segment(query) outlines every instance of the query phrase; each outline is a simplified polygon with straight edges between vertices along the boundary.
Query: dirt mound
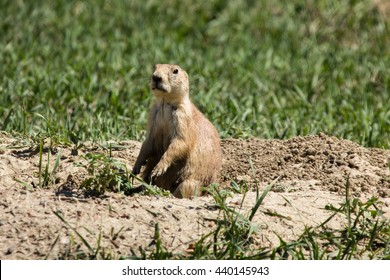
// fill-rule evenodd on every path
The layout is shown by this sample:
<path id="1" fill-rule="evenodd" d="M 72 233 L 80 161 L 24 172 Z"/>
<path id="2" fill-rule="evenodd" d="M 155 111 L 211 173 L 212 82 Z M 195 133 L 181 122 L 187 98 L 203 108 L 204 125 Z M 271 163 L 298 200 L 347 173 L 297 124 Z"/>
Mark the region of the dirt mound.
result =
<path id="1" fill-rule="evenodd" d="M 314 188 L 341 193 L 345 190 L 348 180 L 352 191 L 355 195 L 368 194 L 383 197 L 390 197 L 389 163 L 390 157 L 390 151 L 378 149 L 368 149 L 350 141 L 339 139 L 322 134 L 318 136 L 296 137 L 285 141 L 277 140 L 266 140 L 254 138 L 246 140 L 231 139 L 223 141 L 224 166 L 222 176 L 224 181 L 238 180 L 269 182 L 279 177 L 280 186 L 290 190 L 302 190 L 308 186 Z"/>
<path id="2" fill-rule="evenodd" d="M 86 144 L 76 151 L 70 147 L 56 147 L 51 151 L 49 172 L 59 158 L 59 164 L 48 188 L 39 189 L 39 150 L 35 145 L 0 135 L 0 259 L 26 259 L 57 258 L 64 255 L 71 246 L 85 248 L 75 232 L 55 215 L 53 211 L 59 213 L 71 226 L 79 231 L 92 246 L 97 246 L 97 240 L 102 236 L 101 246 L 111 249 L 114 255 L 129 255 L 131 248 L 136 249 L 140 246 L 147 250 L 153 246 L 154 226 L 159 224 L 164 245 L 174 251 L 184 251 L 215 226 L 209 219 L 220 215 L 211 196 L 191 200 L 166 197 L 128 196 L 111 193 L 101 198 L 86 198 L 78 195 L 74 192 L 88 175 L 86 153 L 109 153 L 131 169 L 140 148 L 140 143 L 132 141 L 122 142 L 106 146 Z M 334 206 L 342 201 L 348 178 L 352 195 L 367 198 L 373 196 L 381 197 L 385 213 L 389 217 L 390 191 L 389 150 L 367 149 L 354 143 L 321 134 L 317 136 L 297 137 L 286 141 L 254 139 L 243 140 L 229 139 L 223 141 L 223 169 L 221 173 L 221 186 L 227 186 L 232 180 L 262 187 L 278 178 L 277 183 L 268 195 L 253 220 L 261 230 L 257 236 L 260 246 L 272 246 L 278 244 L 277 234 L 289 241 L 301 233 L 305 225 L 317 225 L 330 215 L 323 207 L 331 202 Z M 256 193 L 250 190 L 242 207 L 242 195 L 235 195 L 226 201 L 229 206 L 243 213 L 248 213 L 255 203 Z M 46 166 L 48 151 L 44 149 L 41 166 Z M 280 216 L 266 215 L 276 211 Z"/>

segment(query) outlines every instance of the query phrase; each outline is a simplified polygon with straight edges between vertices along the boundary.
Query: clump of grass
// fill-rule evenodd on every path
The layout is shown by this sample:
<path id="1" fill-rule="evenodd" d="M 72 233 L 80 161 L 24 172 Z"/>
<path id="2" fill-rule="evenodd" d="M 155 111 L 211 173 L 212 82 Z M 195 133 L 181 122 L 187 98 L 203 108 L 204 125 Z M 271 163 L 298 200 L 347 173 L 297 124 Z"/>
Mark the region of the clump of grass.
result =
<path id="1" fill-rule="evenodd" d="M 101 196 L 107 191 L 119 192 L 123 192 L 134 187 L 130 184 L 130 174 L 127 169 L 126 165 L 120 161 L 112 157 L 106 155 L 102 153 L 88 153 L 83 157 L 87 160 L 87 164 L 82 165 L 87 169 L 89 177 L 82 182 L 80 186 L 81 189 L 85 190 L 86 194 L 90 196 Z"/>
<path id="2" fill-rule="evenodd" d="M 152 241 L 149 245 L 149 247 L 154 247 L 154 249 L 150 252 L 145 251 L 142 247 L 138 248 L 139 253 L 138 253 L 133 249 L 129 250 L 131 251 L 131 255 L 126 258 L 133 259 L 140 259 L 145 260 L 149 259 L 158 260 L 166 260 L 179 259 L 183 259 L 183 255 L 180 253 L 174 253 L 167 249 L 164 245 L 161 239 L 160 232 L 159 223 L 155 223 L 155 229 L 154 236 Z"/>
<path id="3" fill-rule="evenodd" d="M 253 218 L 273 184 L 269 184 L 263 192 L 261 196 L 257 198 L 254 206 L 248 214 L 242 214 L 236 210 L 227 206 L 226 200 L 228 196 L 228 191 L 219 190 L 217 186 L 211 186 L 209 191 L 216 203 L 216 205 L 220 210 L 220 218 L 216 219 L 207 219 L 215 222 L 216 226 L 215 230 L 204 236 L 197 242 L 195 243 L 193 252 L 190 257 L 194 259 L 244 259 L 249 258 L 254 249 L 254 240 L 253 238 L 258 229 L 256 225 L 252 221 Z M 245 198 L 245 194 L 244 195 L 240 207 L 241 208 Z"/>
<path id="4" fill-rule="evenodd" d="M 31 182 L 31 184 L 15 178 L 13 179 L 23 186 L 29 189 L 34 188 L 40 189 L 49 187 L 53 184 L 55 184 L 57 179 L 56 174 L 60 165 L 62 154 L 62 149 L 58 147 L 63 143 L 56 137 L 51 137 L 45 133 L 41 133 L 27 138 L 23 136 L 19 135 L 14 139 L 13 143 L 8 146 L 9 149 L 19 149 L 23 148 L 25 149 L 13 152 L 20 157 L 28 157 L 36 155 L 39 156 L 37 165 L 39 169 L 33 174 L 38 178 L 38 182 Z M 51 163 L 52 156 L 55 156 L 54 164 Z"/>
<path id="5" fill-rule="evenodd" d="M 81 164 L 88 172 L 89 176 L 80 184 L 80 188 L 84 190 L 87 196 L 101 196 L 108 192 L 121 192 L 127 195 L 131 195 L 138 193 L 142 195 L 165 196 L 171 196 L 170 192 L 146 183 L 140 178 L 134 175 L 130 172 L 125 164 L 111 155 L 112 145 L 109 148 L 109 155 L 102 153 L 88 153 L 82 157 L 88 162 L 85 164 Z"/>
<path id="6" fill-rule="evenodd" d="M 58 153 L 57 151 L 57 156 L 53 167 L 51 171 L 50 170 L 50 161 L 51 149 L 48 149 L 47 156 L 46 164 L 44 166 L 43 163 L 43 140 L 41 140 L 39 146 L 39 162 L 38 167 L 39 165 L 38 178 L 39 176 L 38 188 L 48 187 L 51 184 L 55 182 L 55 174 L 57 170 L 60 163 L 61 155 L 61 149 Z"/>

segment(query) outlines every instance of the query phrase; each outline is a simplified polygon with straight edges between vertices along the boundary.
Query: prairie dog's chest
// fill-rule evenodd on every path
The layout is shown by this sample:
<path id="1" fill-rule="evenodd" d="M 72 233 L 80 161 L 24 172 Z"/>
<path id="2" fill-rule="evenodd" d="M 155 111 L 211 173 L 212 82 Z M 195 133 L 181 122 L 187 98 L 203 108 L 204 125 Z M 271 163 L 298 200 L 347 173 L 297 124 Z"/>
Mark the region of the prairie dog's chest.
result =
<path id="1" fill-rule="evenodd" d="M 156 141 L 163 145 L 164 147 L 168 145 L 171 139 L 174 135 L 176 130 L 175 127 L 177 115 L 176 117 L 176 108 L 171 105 L 167 104 L 161 104 L 155 108 L 154 112 L 152 129 L 152 133 Z"/>
<path id="2" fill-rule="evenodd" d="M 167 129 L 172 126 L 173 121 L 175 117 L 175 113 L 176 109 L 172 105 L 166 104 L 162 104 L 156 108 L 154 119 L 154 123 L 156 128 L 159 129 L 163 128 Z"/>

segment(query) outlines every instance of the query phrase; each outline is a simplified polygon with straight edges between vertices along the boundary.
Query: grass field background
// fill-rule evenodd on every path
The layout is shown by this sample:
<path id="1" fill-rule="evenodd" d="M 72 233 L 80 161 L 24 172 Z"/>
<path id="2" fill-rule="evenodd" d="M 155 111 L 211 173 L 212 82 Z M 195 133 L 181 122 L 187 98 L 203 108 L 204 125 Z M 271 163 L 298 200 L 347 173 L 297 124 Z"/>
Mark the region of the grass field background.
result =
<path id="1" fill-rule="evenodd" d="M 285 138 L 322 132 L 355 141 L 365 146 L 390 148 L 390 49 L 389 14 L 379 12 L 377 1 L 333 1 L 329 0 L 309 1 L 192 1 L 188 0 L 108 1 L 20 1 L 1 0 L 0 5 L 0 130 L 36 137 L 50 137 L 58 142 L 103 141 L 110 139 L 143 139 L 148 108 L 153 98 L 149 89 L 149 77 L 155 63 L 176 63 L 186 69 L 190 76 L 192 100 L 216 125 L 222 137 L 240 137 Z"/>

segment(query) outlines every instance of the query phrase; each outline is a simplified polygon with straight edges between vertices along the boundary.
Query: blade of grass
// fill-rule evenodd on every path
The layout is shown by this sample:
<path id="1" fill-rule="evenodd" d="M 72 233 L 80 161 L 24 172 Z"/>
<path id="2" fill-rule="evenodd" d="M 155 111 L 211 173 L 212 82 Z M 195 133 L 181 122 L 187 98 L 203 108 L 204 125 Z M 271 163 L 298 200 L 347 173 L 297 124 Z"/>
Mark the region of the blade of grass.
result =
<path id="1" fill-rule="evenodd" d="M 248 219 L 249 221 L 253 221 L 252 220 L 258 209 L 262 203 L 268 193 L 275 184 L 280 178 L 280 176 L 279 176 L 265 188 L 262 194 L 257 200 L 254 207 L 252 209 L 250 215 Z"/>
<path id="2" fill-rule="evenodd" d="M 49 251 L 46 255 L 44 259 L 47 260 L 50 254 L 57 243 L 59 239 L 60 234 L 58 234 L 55 240 L 51 246 Z"/>
<path id="3" fill-rule="evenodd" d="M 59 165 L 61 156 L 62 150 L 59 150 L 58 154 L 56 158 L 56 160 L 51 173 L 53 175 L 55 174 Z"/>
<path id="4" fill-rule="evenodd" d="M 40 190 L 42 187 L 42 164 L 43 148 L 43 141 L 44 140 L 40 139 L 39 146 L 39 183 L 38 185 Z"/>
<path id="5" fill-rule="evenodd" d="M 76 235 L 80 238 L 82 242 L 88 249 L 91 254 L 94 254 L 94 251 L 92 247 L 80 233 L 65 220 L 59 212 L 60 211 L 53 211 L 54 214 L 65 224 L 72 230 L 76 233 Z"/>

